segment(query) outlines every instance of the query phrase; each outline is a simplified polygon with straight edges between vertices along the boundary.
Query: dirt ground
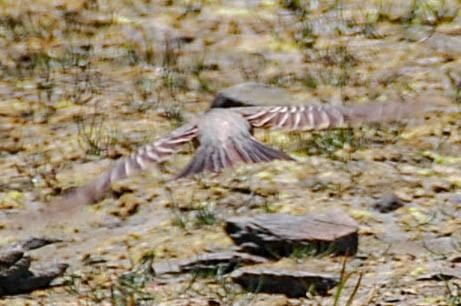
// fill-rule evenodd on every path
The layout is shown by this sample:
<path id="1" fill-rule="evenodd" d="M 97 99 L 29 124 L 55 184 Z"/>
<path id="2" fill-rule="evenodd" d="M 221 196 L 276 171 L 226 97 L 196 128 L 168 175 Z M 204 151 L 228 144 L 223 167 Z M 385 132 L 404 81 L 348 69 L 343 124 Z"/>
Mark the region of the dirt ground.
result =
<path id="1" fill-rule="evenodd" d="M 31 252 L 36 270 L 48 262 L 66 262 L 71 264 L 65 276 L 55 281 L 59 286 L 25 295 L 0 298 L 0 305 L 346 305 L 351 297 L 350 305 L 461 305 L 461 114 L 452 110 L 461 104 L 461 1 L 393 1 L 166 1 L 132 0 L 35 1 L 5 0 L 0 5 L 0 247 L 33 236 L 60 238 L 65 241 Z M 256 131 L 257 138 L 289 153 L 297 162 L 279 161 L 263 164 L 241 166 L 220 174 L 208 174 L 172 181 L 192 155 L 192 147 L 152 170 L 114 184 L 113 193 L 92 207 L 80 207 L 47 219 L 30 220 L 30 227 L 17 230 L 14 219 L 47 203 L 67 189 L 89 182 L 115 161 L 203 112 L 218 90 L 247 81 L 261 82 L 284 88 L 307 103 L 435 102 L 446 106 L 445 110 L 417 116 L 398 124 L 292 135 Z M 231 248 L 232 242 L 221 229 L 224 219 L 233 216 L 280 212 L 294 214 L 318 213 L 341 208 L 360 224 L 359 253 L 346 261 L 346 272 L 351 275 L 342 291 L 334 287 L 329 295 L 292 299 L 279 295 L 247 293 L 225 275 L 184 275 L 169 281 L 159 281 L 138 270 L 141 262 L 152 255 L 155 262 L 188 258 L 206 252 Z M 291 256 L 270 264 L 274 266 L 340 274 L 344 257 Z M 371 207 L 380 196 L 395 193 L 406 205 L 390 213 L 379 213 Z"/>

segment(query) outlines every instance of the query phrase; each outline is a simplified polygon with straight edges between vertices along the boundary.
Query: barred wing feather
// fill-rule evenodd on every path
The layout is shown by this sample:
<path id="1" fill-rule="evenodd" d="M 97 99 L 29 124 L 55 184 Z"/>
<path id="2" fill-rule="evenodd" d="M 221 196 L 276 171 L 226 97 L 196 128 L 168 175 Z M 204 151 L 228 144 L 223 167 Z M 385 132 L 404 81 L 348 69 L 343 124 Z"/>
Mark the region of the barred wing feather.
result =
<path id="1" fill-rule="evenodd" d="M 318 105 L 314 104 L 308 105 L 279 106 L 257 107 L 244 107 L 234 108 L 233 110 L 239 112 L 253 127 L 277 130 L 298 131 L 305 131 L 320 130 L 352 126 L 356 126 L 361 124 L 378 123 L 397 121 L 407 117 L 411 117 L 415 112 L 424 112 L 425 107 L 417 103 L 371 103 L 369 104 L 357 104 L 345 106 L 337 105 Z"/>
<path id="2" fill-rule="evenodd" d="M 86 202 L 88 204 L 98 202 L 110 189 L 113 182 L 136 174 L 140 171 L 146 169 L 152 164 L 164 162 L 174 154 L 181 149 L 183 145 L 194 140 L 197 136 L 198 129 L 196 125 L 184 125 L 165 136 L 150 144 L 144 146 L 139 149 L 126 158 L 122 160 L 112 169 L 102 174 L 99 178 L 85 186 L 78 188 L 72 192 L 76 195 L 79 194 L 80 201 Z"/>

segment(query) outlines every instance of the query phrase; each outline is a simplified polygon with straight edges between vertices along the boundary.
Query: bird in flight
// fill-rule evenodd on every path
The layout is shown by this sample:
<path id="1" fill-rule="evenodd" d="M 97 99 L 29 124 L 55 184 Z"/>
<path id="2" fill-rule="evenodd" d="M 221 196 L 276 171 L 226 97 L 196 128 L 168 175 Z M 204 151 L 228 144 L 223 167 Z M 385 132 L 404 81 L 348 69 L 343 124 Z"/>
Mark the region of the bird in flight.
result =
<path id="1" fill-rule="evenodd" d="M 416 110 L 420 112 L 423 108 L 417 103 L 379 103 L 344 105 L 310 104 L 304 105 L 293 100 L 291 96 L 281 89 L 258 83 L 245 83 L 225 89 L 218 94 L 207 111 L 191 122 L 182 126 L 152 143 L 146 145 L 119 162 L 110 170 L 102 174 L 98 179 L 73 191 L 74 196 L 78 196 L 80 202 L 95 203 L 102 199 L 115 181 L 131 176 L 151 166 L 165 161 L 180 150 L 184 145 L 193 141 L 199 143 L 195 154 L 189 163 L 176 178 L 182 178 L 205 171 L 218 172 L 240 163 L 252 163 L 267 162 L 275 159 L 293 160 L 290 156 L 259 141 L 253 135 L 253 129 L 258 128 L 289 131 L 309 131 L 348 127 L 362 124 L 395 121 L 412 115 Z"/>

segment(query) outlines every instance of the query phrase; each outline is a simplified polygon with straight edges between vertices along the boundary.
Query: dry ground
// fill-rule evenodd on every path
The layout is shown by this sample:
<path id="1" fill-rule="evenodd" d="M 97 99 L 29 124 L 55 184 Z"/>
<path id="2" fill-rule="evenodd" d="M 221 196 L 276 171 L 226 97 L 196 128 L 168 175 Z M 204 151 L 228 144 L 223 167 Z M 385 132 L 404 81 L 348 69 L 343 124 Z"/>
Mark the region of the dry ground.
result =
<path id="1" fill-rule="evenodd" d="M 459 1 L 308 1 L 200 1 L 119 1 L 97 0 L 75 1 L 7 1 L 0 1 L 0 220 L 13 220 L 16 216 L 52 199 L 64 190 L 88 182 L 115 160 L 205 110 L 216 90 L 245 81 L 259 81 L 283 87 L 307 101 L 334 103 L 363 103 L 379 101 L 432 101 L 454 107 L 461 102 L 461 5 Z M 65 242 L 32 253 L 38 264 L 62 260 L 71 264 L 61 286 L 23 296 L 0 299 L 0 305 L 154 305 L 208 305 L 209 300 L 226 305 L 333 305 L 337 288 L 327 297 L 312 296 L 296 300 L 277 295 L 247 294 L 222 275 L 200 277 L 188 276 L 170 283 L 129 278 L 125 275 L 152 253 L 155 261 L 192 257 L 207 251 L 231 247 L 231 242 L 221 229 L 222 221 L 229 216 L 274 212 L 298 214 L 343 209 L 361 224 L 359 254 L 347 261 L 347 271 L 353 274 L 342 291 L 337 305 L 345 305 L 361 274 L 362 279 L 352 305 L 461 305 L 461 122 L 459 114 L 439 112 L 417 117 L 399 125 L 296 135 L 258 133 L 258 137 L 289 152 L 298 162 L 274 162 L 262 165 L 243 166 L 225 173 L 175 181 L 169 181 L 191 157 L 189 150 L 149 172 L 114 185 L 114 194 L 95 206 L 66 214 L 67 225 L 42 224 L 33 234 L 64 238 Z M 322 272 L 339 272 L 344 258 L 292 256 L 273 265 L 295 268 L 309 267 Z M 405 206 L 386 215 L 370 208 L 375 199 L 392 191 L 405 201 Z M 32 234 L 0 225 L 0 247 Z M 456 276 L 451 279 L 420 279 L 445 271 Z"/>

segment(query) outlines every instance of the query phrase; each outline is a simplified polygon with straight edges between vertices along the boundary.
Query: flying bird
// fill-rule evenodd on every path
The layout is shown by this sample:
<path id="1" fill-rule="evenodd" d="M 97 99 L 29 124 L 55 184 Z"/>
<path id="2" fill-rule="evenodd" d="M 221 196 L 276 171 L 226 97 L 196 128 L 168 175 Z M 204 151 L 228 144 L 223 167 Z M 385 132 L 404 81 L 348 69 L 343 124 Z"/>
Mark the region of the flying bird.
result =
<path id="1" fill-rule="evenodd" d="M 205 171 L 218 172 L 240 163 L 252 163 L 267 162 L 275 159 L 294 160 L 290 156 L 263 143 L 253 136 L 253 129 L 258 128 L 288 131 L 306 131 L 321 130 L 354 126 L 366 123 L 376 123 L 394 121 L 413 115 L 415 111 L 421 112 L 424 108 L 418 103 L 379 103 L 344 105 L 310 104 L 304 105 L 279 88 L 257 83 L 245 83 L 225 89 L 218 94 L 207 111 L 195 119 L 153 142 L 142 147 L 121 161 L 94 181 L 73 191 L 72 196 L 74 200 L 88 204 L 97 202 L 103 198 L 115 181 L 134 175 L 140 171 L 147 169 L 153 164 L 164 162 L 180 150 L 186 144 L 192 142 L 199 143 L 195 154 L 189 163 L 179 174 L 176 179 L 185 177 Z"/>

